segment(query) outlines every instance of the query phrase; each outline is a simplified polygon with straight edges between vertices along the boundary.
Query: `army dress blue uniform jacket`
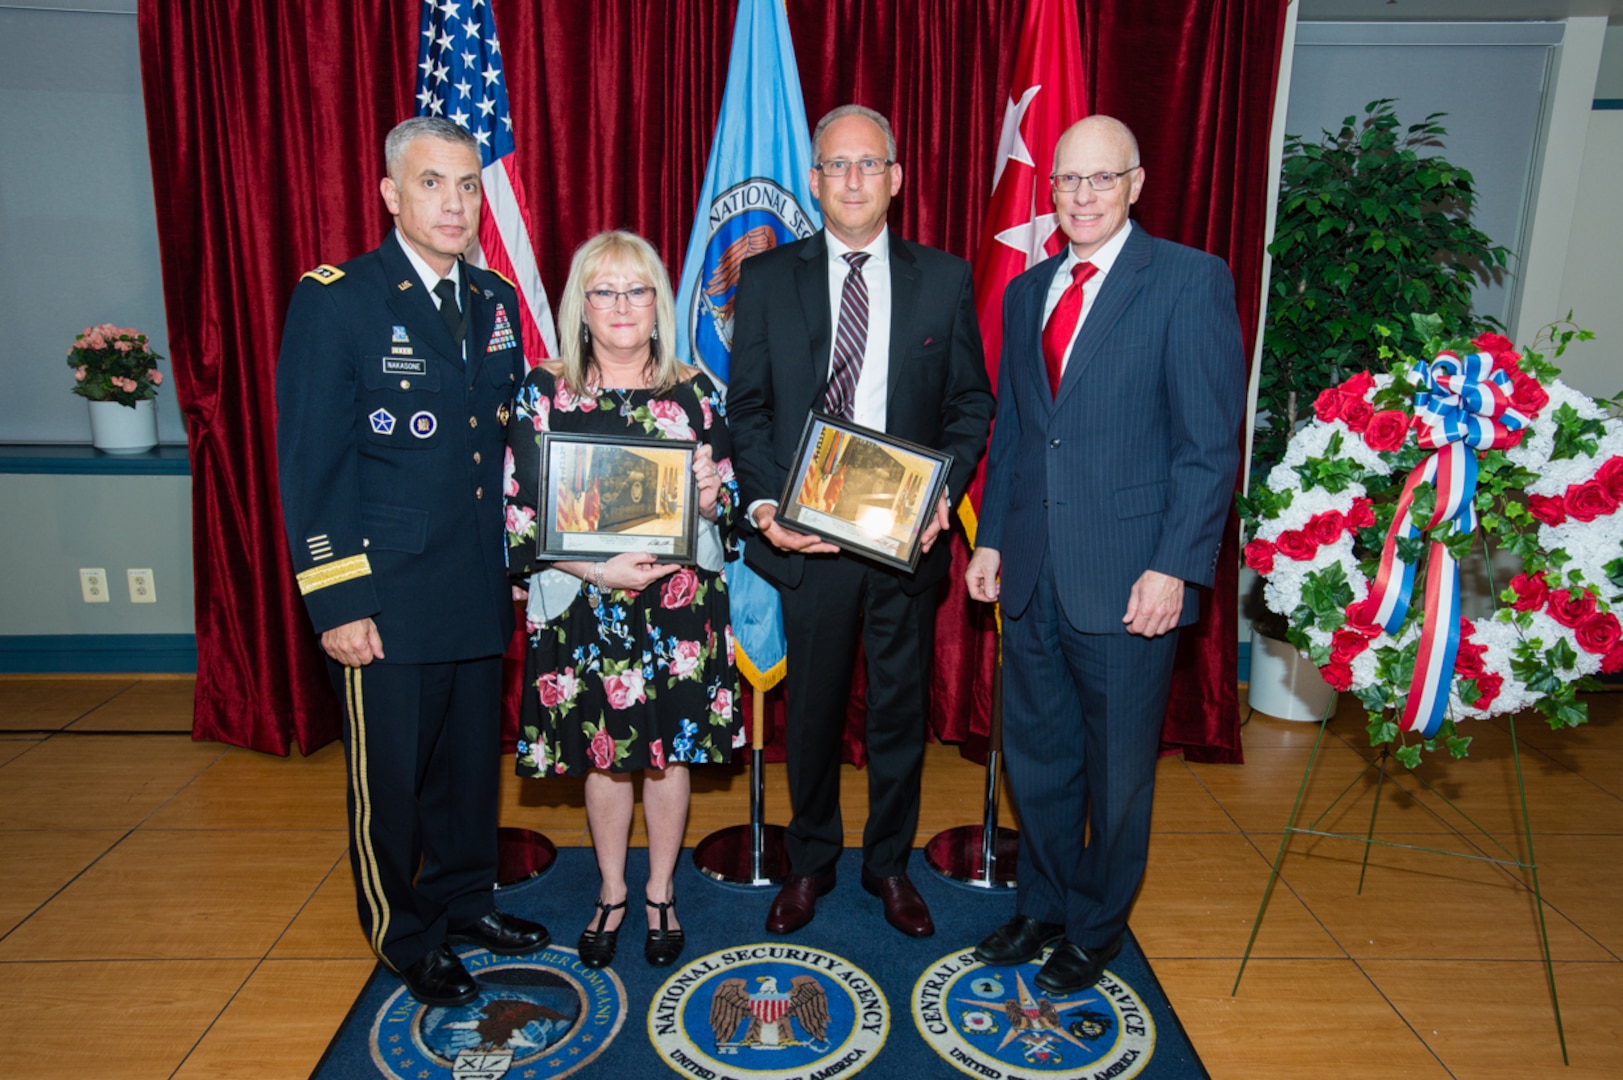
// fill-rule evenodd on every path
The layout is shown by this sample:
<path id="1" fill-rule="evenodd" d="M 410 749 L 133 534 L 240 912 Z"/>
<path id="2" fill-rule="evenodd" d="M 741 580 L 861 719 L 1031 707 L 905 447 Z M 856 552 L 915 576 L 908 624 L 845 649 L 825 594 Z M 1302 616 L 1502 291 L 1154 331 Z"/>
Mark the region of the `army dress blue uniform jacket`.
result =
<path id="1" fill-rule="evenodd" d="M 502 492 L 505 428 L 515 387 L 526 370 L 518 337 L 519 311 L 515 288 L 498 274 L 461 264 L 467 363 L 415 269 L 393 234 L 378 249 L 343 264 L 308 272 L 297 285 L 287 315 L 277 374 L 278 450 L 283 515 L 299 586 L 317 633 L 367 616 L 374 619 L 389 663 L 436 663 L 500 655 L 512 633 L 513 613 L 505 563 Z"/>

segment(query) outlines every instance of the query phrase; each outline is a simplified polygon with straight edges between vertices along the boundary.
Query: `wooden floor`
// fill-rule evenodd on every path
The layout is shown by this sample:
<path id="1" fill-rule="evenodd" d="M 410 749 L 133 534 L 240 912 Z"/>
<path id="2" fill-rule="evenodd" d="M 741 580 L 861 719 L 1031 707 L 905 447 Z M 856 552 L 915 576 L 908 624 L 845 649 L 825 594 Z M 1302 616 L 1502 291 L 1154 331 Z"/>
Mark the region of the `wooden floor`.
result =
<path id="1" fill-rule="evenodd" d="M 1131 925 L 1215 1079 L 1623 1077 L 1623 694 L 1591 697 L 1592 724 L 1556 734 L 1529 718 L 1516 727 L 1571 1068 L 1564 1069 L 1539 947 L 1537 906 L 1515 870 L 1417 849 L 1499 851 L 1489 841 L 1456 836 L 1445 802 L 1404 774 L 1384 786 L 1376 836 L 1401 846 L 1374 846 L 1360 893 L 1361 843 L 1295 836 L 1237 996 L 1232 991 L 1266 880 L 1319 728 L 1257 716 L 1246 726 L 1244 767 L 1161 762 L 1149 870 Z M 306 1077 L 374 965 L 357 928 L 346 850 L 339 748 L 285 760 L 186 738 L 193 685 L 188 679 L 0 677 L 0 1020 L 6 1077 Z M 1508 725 L 1476 723 L 1469 761 L 1429 761 L 1419 772 L 1513 853 L 1525 854 Z M 1360 773 L 1371 756 L 1354 702 L 1329 727 L 1307 790 L 1303 826 L 1351 786 L 1318 826 L 1324 832 L 1366 830 L 1375 801 L 1375 779 Z M 502 823 L 540 828 L 564 845 L 588 843 L 579 783 L 506 780 Z M 929 748 L 920 839 L 980 816 L 982 773 L 948 747 Z M 735 770 L 699 771 L 688 842 L 747 816 L 747 778 Z M 787 819 L 781 767 L 769 776 L 769 821 Z M 846 783 L 848 823 L 862 823 L 865 783 Z"/>

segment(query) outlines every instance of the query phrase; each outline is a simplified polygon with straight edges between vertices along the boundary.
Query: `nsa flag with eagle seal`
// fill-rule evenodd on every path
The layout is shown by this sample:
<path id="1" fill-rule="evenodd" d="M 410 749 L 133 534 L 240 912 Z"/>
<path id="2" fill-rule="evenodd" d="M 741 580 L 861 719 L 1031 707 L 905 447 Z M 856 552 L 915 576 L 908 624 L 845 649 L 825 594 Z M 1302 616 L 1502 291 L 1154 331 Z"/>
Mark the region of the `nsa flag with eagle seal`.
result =
<path id="1" fill-rule="evenodd" d="M 782 0 L 742 0 L 738 7 L 726 88 L 691 237 L 686 253 L 678 297 L 679 355 L 701 365 L 723 385 L 729 380 L 734 300 L 741 261 L 751 255 L 809 235 L 821 228 L 820 215 L 812 199 L 809 180 L 811 151 L 794 53 Z"/>
<path id="2" fill-rule="evenodd" d="M 883 1048 L 890 1028 L 889 1004 L 873 978 L 841 957 L 818 949 L 771 942 L 721 950 L 697 959 L 667 979 L 656 993 L 648 1017 L 650 1039 L 668 1067 L 689 1076 L 759 1080 L 796 1080 L 854 1074 L 866 1067 Z"/>

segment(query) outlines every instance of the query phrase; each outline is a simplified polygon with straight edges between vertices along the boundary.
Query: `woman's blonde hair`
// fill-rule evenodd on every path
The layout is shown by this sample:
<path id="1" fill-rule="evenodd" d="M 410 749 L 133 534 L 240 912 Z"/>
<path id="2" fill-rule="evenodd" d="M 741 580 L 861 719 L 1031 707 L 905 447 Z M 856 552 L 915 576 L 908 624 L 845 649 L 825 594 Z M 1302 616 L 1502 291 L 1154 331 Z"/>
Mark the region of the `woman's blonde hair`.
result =
<path id="1" fill-rule="evenodd" d="M 656 250 L 648 241 L 626 230 L 601 232 L 583 244 L 574 255 L 559 309 L 559 352 L 555 373 L 575 396 L 587 395 L 595 385 L 593 345 L 585 331 L 586 287 L 607 267 L 616 267 L 655 288 L 655 319 L 646 380 L 656 394 L 666 393 L 688 377 L 687 366 L 676 356 L 676 328 L 674 300 L 668 275 Z"/>

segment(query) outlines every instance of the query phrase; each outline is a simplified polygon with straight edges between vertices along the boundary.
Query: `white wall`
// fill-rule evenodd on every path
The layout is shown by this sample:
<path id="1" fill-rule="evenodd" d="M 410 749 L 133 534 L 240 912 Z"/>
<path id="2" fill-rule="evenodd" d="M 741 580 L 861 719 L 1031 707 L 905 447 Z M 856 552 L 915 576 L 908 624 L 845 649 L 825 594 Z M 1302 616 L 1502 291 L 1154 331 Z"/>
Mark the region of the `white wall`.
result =
<path id="1" fill-rule="evenodd" d="M 1623 172 L 1623 110 L 1595 110 L 1590 113 L 1578 179 L 1574 217 L 1582 226 L 1573 230 L 1567 250 L 1559 298 L 1559 313 L 1572 309 L 1575 322 L 1596 332 L 1596 342 L 1574 346 L 1560 362 L 1566 383 L 1591 396 L 1613 396 L 1623 390 L 1623 208 L 1620 204 Z M 1608 51 L 1623 54 L 1623 37 L 1608 36 Z"/>

